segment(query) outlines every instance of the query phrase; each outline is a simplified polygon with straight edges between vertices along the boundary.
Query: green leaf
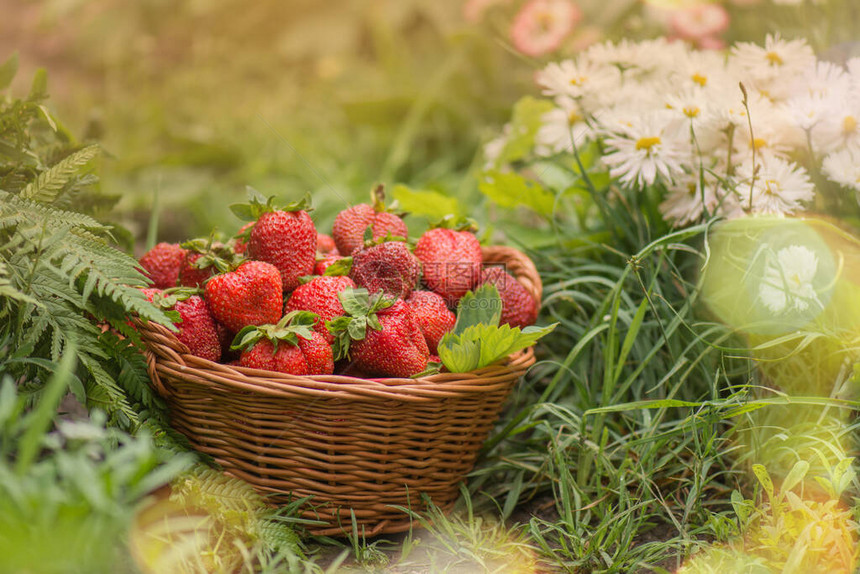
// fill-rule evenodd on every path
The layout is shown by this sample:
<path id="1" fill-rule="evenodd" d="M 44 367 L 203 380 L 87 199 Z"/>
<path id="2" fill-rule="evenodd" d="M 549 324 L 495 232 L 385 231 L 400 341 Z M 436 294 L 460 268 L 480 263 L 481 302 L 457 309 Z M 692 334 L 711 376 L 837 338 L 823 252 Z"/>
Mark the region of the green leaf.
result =
<path id="1" fill-rule="evenodd" d="M 524 206 L 545 217 L 552 216 L 555 203 L 555 198 L 553 194 L 545 189 L 538 183 L 527 179 L 516 173 L 506 173 L 499 171 L 489 171 L 482 174 L 479 184 L 479 190 L 499 206 L 512 209 L 520 206 Z"/>
<path id="2" fill-rule="evenodd" d="M 47 97 L 47 73 L 45 69 L 39 68 L 34 75 L 31 87 L 29 98 L 35 101 L 43 99 Z M 54 131 L 56 131 L 57 127 L 53 120 L 43 106 L 39 106 L 45 114 Z"/>
<path id="3" fill-rule="evenodd" d="M 366 315 L 370 310 L 370 296 L 366 289 L 360 288 L 358 289 L 345 289 L 338 293 L 338 298 L 346 313 L 350 315 L 357 316 Z"/>
<path id="4" fill-rule="evenodd" d="M 783 494 L 793 489 L 806 475 L 809 470 L 809 463 L 804 460 L 799 460 L 794 465 L 784 480 L 780 487 L 780 492 Z"/>
<path id="5" fill-rule="evenodd" d="M 450 215 L 460 216 L 463 212 L 457 199 L 432 190 L 415 190 L 401 184 L 393 186 L 392 193 L 402 209 L 412 214 L 421 215 L 431 219 L 440 219 Z"/>
<path id="6" fill-rule="evenodd" d="M 440 359 L 447 369 L 451 372 L 469 372 L 478 368 L 480 357 L 480 345 L 478 341 L 466 340 L 462 341 L 455 335 L 449 332 L 442 337 L 438 346 L 438 351 Z"/>
<path id="7" fill-rule="evenodd" d="M 5 90 L 10 86 L 18 70 L 18 53 L 14 52 L 3 64 L 0 64 L 0 90 Z"/>
<path id="8" fill-rule="evenodd" d="M 67 183 L 80 174 L 80 170 L 97 156 L 100 149 L 98 145 L 90 145 L 70 155 L 41 173 L 20 192 L 19 196 L 24 199 L 29 199 L 45 203 L 50 203 L 56 198 Z"/>
<path id="9" fill-rule="evenodd" d="M 774 485 L 765 467 L 760 464 L 754 464 L 752 467 L 753 472 L 763 487 L 769 498 L 773 500 L 774 492 Z"/>
<path id="10" fill-rule="evenodd" d="M 352 340 L 362 340 L 365 338 L 368 321 L 366 317 L 362 318 L 355 317 L 349 322 L 347 330 L 349 335 Z"/>
<path id="11" fill-rule="evenodd" d="M 337 260 L 326 268 L 323 274 L 325 276 L 346 276 L 350 273 L 353 261 L 353 257 L 346 257 Z"/>
<path id="12" fill-rule="evenodd" d="M 233 214 L 237 216 L 240 220 L 245 221 L 252 221 L 256 220 L 252 206 L 246 203 L 237 203 L 229 205 L 229 208 Z"/>
<path id="13" fill-rule="evenodd" d="M 474 290 L 467 292 L 460 300 L 458 304 L 456 322 L 452 332 L 460 335 L 466 328 L 481 324 L 485 325 L 498 326 L 502 310 L 502 302 L 495 284 L 487 283 Z"/>

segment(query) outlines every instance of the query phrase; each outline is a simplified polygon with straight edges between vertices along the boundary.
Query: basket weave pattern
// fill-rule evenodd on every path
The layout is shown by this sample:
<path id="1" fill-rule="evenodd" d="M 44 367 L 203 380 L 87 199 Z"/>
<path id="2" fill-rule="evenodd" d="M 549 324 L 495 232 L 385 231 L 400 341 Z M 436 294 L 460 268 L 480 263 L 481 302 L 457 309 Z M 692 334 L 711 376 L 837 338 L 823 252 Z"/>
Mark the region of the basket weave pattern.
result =
<path id="1" fill-rule="evenodd" d="M 351 510 L 367 535 L 404 531 L 409 527 L 409 519 L 392 505 L 420 509 L 422 492 L 444 509 L 452 505 L 459 493 L 459 484 L 471 468 L 510 391 L 535 360 L 531 348 L 511 356 L 505 362 L 468 373 L 444 373 L 416 379 L 365 379 L 343 376 L 298 376 L 218 364 L 195 356 L 165 327 L 152 323 L 139 325 L 146 345 L 149 373 L 154 387 L 168 404 L 173 427 L 187 436 L 194 447 L 214 458 L 229 473 L 248 481 L 274 504 L 312 496 L 304 517 L 326 523 L 309 529 L 313 534 L 338 535 L 351 531 Z M 485 264 L 502 264 L 540 302 L 543 287 L 533 264 L 523 253 L 508 247 L 484 247 Z"/>

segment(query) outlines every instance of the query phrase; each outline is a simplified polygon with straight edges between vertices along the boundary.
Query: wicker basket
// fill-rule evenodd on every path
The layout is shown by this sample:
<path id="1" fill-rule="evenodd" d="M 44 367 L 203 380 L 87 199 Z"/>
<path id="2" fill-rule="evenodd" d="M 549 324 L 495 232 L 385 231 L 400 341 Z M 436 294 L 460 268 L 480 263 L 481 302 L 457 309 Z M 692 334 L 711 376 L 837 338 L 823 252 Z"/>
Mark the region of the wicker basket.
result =
<path id="1" fill-rule="evenodd" d="M 151 323 L 141 325 L 152 385 L 168 404 L 172 424 L 200 451 L 212 456 L 228 473 L 246 480 L 275 505 L 310 496 L 312 500 L 302 516 L 325 523 L 309 529 L 312 534 L 341 535 L 351 532 L 351 511 L 368 536 L 407 530 L 411 521 L 392 505 L 420 509 L 422 492 L 443 509 L 450 507 L 459 495 L 459 485 L 469 472 L 510 391 L 535 360 L 531 348 L 511 356 L 505 362 L 468 373 L 446 373 L 415 379 L 364 379 L 342 376 L 297 376 L 218 364 L 195 356 L 165 327 Z M 484 248 L 485 263 L 503 264 L 539 302 L 543 287 L 533 264 L 523 253 L 508 247 Z"/>

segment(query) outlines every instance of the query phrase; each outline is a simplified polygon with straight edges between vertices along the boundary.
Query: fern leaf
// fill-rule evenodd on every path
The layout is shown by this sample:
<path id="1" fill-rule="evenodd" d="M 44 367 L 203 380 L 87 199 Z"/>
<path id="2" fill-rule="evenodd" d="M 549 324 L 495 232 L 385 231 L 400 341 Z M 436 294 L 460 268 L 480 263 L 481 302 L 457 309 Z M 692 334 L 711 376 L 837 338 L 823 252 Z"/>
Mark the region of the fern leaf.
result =
<path id="1" fill-rule="evenodd" d="M 99 145 L 90 145 L 70 155 L 43 172 L 33 181 L 28 184 L 20 193 L 20 197 L 45 203 L 49 203 L 55 200 L 62 189 L 80 173 L 81 169 L 93 160 L 99 154 Z"/>

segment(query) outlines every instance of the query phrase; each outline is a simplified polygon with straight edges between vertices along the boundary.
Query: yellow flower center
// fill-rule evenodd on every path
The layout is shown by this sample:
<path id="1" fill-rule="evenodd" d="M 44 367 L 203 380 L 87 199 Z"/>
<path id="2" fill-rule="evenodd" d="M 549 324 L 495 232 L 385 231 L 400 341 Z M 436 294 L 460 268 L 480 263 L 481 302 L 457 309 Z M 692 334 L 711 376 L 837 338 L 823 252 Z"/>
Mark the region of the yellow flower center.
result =
<path id="1" fill-rule="evenodd" d="M 689 118 L 693 118 L 697 117 L 700 113 L 700 108 L 696 106 L 685 106 L 683 109 L 684 114 Z"/>
<path id="2" fill-rule="evenodd" d="M 587 81 L 588 77 L 583 75 L 577 77 L 571 78 L 570 83 L 571 85 L 578 86 L 582 86 Z"/>
<path id="3" fill-rule="evenodd" d="M 645 150 L 650 152 L 652 147 L 661 143 L 661 139 L 658 137 L 644 137 L 639 139 L 636 143 L 635 148 L 637 150 Z"/>
<path id="4" fill-rule="evenodd" d="M 753 147 L 757 150 L 758 150 L 762 148 L 767 147 L 767 142 L 765 139 L 761 138 L 754 138 L 753 143 L 752 141 Z"/>
<path id="5" fill-rule="evenodd" d="M 550 31 L 553 27 L 554 21 L 553 13 L 545 12 L 538 15 L 537 20 L 537 24 L 540 30 L 545 33 Z"/>
<path id="6" fill-rule="evenodd" d="M 708 81 L 707 77 L 702 75 L 698 73 L 694 73 L 691 78 L 693 82 L 698 84 L 703 87 L 705 87 Z"/>
<path id="7" fill-rule="evenodd" d="M 854 133 L 858 127 L 858 120 L 854 117 L 849 115 L 844 118 L 842 123 L 842 127 L 843 133 L 848 134 Z"/>
<path id="8" fill-rule="evenodd" d="M 784 64 L 782 57 L 774 51 L 769 51 L 765 56 L 771 66 L 780 66 Z"/>
<path id="9" fill-rule="evenodd" d="M 764 192 L 768 195 L 779 195 L 779 184 L 777 180 L 769 179 L 764 182 Z"/>
<path id="10" fill-rule="evenodd" d="M 582 115 L 577 112 L 576 110 L 572 110 L 568 116 L 568 122 L 571 127 L 584 119 Z"/>

